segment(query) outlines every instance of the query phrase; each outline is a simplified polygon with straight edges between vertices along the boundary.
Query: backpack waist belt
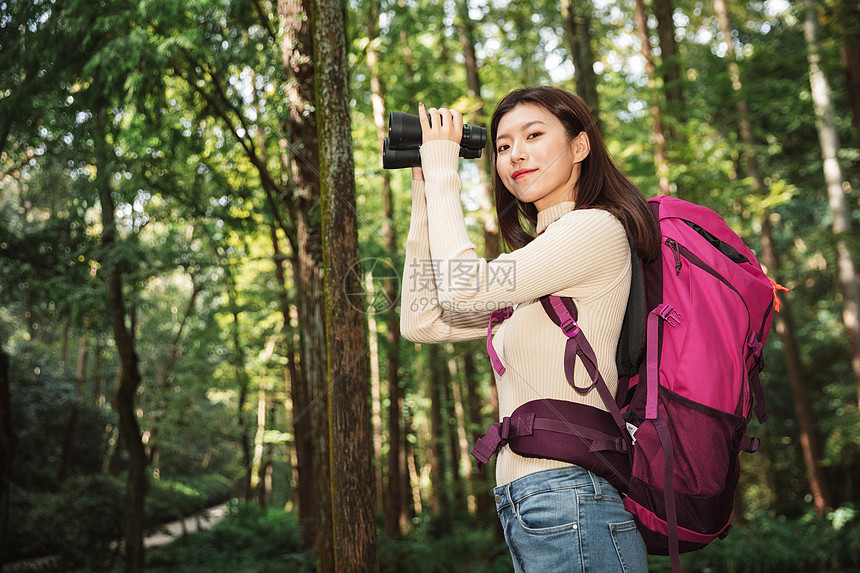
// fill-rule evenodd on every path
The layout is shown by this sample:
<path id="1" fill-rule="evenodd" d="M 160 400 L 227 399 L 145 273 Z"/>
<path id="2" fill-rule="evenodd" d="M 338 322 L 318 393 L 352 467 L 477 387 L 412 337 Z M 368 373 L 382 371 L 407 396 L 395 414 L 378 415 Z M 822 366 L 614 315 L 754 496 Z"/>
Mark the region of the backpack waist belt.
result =
<path id="1" fill-rule="evenodd" d="M 504 445 L 509 445 L 512 451 L 521 456 L 553 459 L 581 466 L 606 479 L 620 491 L 627 491 L 630 472 L 628 449 L 628 441 L 621 437 L 612 415 L 608 412 L 587 405 L 555 399 L 542 399 L 528 402 L 520 406 L 508 417 L 490 427 L 484 436 L 477 441 L 471 452 L 481 465 L 487 463 Z"/>

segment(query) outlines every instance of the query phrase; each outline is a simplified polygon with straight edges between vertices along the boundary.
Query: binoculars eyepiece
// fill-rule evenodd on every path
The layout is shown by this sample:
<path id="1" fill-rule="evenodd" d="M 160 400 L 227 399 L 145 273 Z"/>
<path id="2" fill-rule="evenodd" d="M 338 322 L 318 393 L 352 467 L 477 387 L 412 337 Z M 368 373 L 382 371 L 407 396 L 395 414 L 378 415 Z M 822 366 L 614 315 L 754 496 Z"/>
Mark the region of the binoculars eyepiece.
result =
<path id="1" fill-rule="evenodd" d="M 421 165 L 419 148 L 422 141 L 422 131 L 418 116 L 400 112 L 391 112 L 389 119 L 389 136 L 384 139 L 383 154 L 383 169 L 390 169 L 406 168 Z M 460 144 L 460 157 L 468 159 L 475 159 L 481 157 L 482 151 L 486 144 L 486 128 L 464 125 L 462 138 Z"/>

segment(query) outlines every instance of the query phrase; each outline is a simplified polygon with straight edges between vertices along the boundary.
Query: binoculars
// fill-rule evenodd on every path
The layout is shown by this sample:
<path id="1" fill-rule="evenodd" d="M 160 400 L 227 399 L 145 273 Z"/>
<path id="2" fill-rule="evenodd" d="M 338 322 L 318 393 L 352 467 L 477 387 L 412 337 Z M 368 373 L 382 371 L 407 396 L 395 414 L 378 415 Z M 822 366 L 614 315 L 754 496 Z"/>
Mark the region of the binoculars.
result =
<path id="1" fill-rule="evenodd" d="M 399 112 L 391 112 L 389 119 L 389 136 L 384 138 L 383 151 L 383 169 L 393 169 L 420 166 L 421 162 L 419 148 L 422 141 L 422 131 L 418 116 Z M 468 159 L 475 159 L 481 157 L 482 151 L 486 144 L 486 128 L 464 125 L 462 138 L 460 144 L 460 157 Z"/>

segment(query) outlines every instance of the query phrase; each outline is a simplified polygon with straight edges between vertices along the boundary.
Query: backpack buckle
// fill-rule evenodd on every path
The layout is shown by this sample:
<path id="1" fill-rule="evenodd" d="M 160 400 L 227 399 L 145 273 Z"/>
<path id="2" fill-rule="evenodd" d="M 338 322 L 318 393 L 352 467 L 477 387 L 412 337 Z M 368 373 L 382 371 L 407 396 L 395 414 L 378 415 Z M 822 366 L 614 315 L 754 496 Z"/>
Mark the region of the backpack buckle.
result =
<path id="1" fill-rule="evenodd" d="M 675 310 L 670 304 L 665 304 L 660 307 L 658 312 L 659 316 L 671 326 L 677 326 L 680 322 L 683 317 L 680 313 Z"/>
<path id="2" fill-rule="evenodd" d="M 501 429 L 500 431 L 500 435 L 504 443 L 506 443 L 510 436 L 510 427 L 511 421 L 510 417 L 504 417 L 502 421 Z"/>
<path id="3" fill-rule="evenodd" d="M 565 335 L 572 338 L 578 335 L 580 331 L 579 325 L 572 318 L 565 321 L 561 324 L 561 328 Z"/>
<path id="4" fill-rule="evenodd" d="M 751 348 L 756 358 L 760 357 L 763 350 L 763 345 L 760 340 L 758 334 L 754 332 L 751 332 L 748 338 L 747 342 L 747 346 Z"/>
<path id="5" fill-rule="evenodd" d="M 504 308 L 495 310 L 491 314 L 491 319 L 492 323 L 501 322 L 509 318 L 513 313 L 513 308 L 509 306 Z"/>

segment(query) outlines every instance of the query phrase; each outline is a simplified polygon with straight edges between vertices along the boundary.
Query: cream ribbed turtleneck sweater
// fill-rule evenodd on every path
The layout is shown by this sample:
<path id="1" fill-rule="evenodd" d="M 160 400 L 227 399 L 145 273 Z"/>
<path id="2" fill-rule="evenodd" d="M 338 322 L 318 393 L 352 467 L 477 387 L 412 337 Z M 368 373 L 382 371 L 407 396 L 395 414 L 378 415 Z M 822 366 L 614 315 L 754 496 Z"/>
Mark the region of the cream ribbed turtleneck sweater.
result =
<path id="1" fill-rule="evenodd" d="M 458 143 L 441 141 L 426 143 L 420 148 L 425 182 L 413 181 L 411 223 L 406 245 L 406 258 L 401 297 L 401 330 L 404 337 L 414 342 L 433 343 L 465 340 L 485 337 L 491 311 L 513 305 L 514 314 L 494 330 L 493 345 L 507 371 L 501 376 L 495 373 L 501 417 L 509 416 L 517 406 L 534 399 L 551 398 L 583 403 L 606 410 L 596 390 L 582 396 L 570 387 L 564 375 L 564 351 L 567 338 L 548 317 L 538 299 L 548 293 L 573 298 L 579 313 L 578 323 L 596 352 L 600 371 L 613 394 L 617 383 L 615 354 L 629 292 L 631 275 L 630 253 L 623 225 L 607 211 L 594 209 L 573 210 L 574 202 L 563 202 L 538 213 L 537 231 L 541 234 L 524 247 L 488 262 L 476 256 L 476 248 L 468 236 L 460 200 L 461 181 L 458 172 Z M 499 486 L 534 472 L 569 465 L 553 460 L 520 457 L 505 446 L 497 458 L 496 481 Z M 591 380 L 578 361 L 574 374 L 578 387 L 588 386 Z"/>

